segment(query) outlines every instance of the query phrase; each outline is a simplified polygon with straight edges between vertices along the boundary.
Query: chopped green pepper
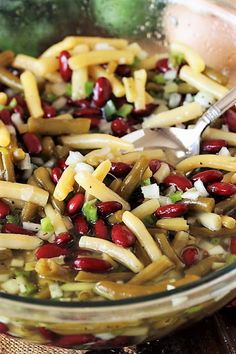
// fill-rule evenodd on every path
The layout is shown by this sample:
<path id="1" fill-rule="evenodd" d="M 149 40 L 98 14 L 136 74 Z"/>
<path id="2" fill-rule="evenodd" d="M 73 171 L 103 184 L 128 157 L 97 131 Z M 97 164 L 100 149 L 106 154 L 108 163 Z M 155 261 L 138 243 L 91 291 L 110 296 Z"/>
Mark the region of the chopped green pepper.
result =
<path id="1" fill-rule="evenodd" d="M 90 96 L 92 94 L 94 86 L 94 83 L 91 81 L 87 81 L 85 84 L 85 91 L 86 97 Z"/>
<path id="2" fill-rule="evenodd" d="M 170 194 L 169 197 L 173 203 L 175 203 L 182 200 L 182 193 L 181 191 L 177 191 L 175 192 Z"/>
<path id="3" fill-rule="evenodd" d="M 130 104 L 124 104 L 118 109 L 117 114 L 117 115 L 125 118 L 132 112 L 133 108 L 134 107 Z"/>
<path id="4" fill-rule="evenodd" d="M 96 221 L 97 219 L 97 208 L 94 204 L 94 202 L 86 202 L 83 207 L 82 209 L 83 213 L 86 218 L 88 222 L 92 222 L 92 223 Z"/>
<path id="5" fill-rule="evenodd" d="M 43 232 L 47 232 L 47 233 L 55 231 L 54 230 L 54 228 L 49 218 L 47 217 L 43 217 L 45 218 L 41 219 L 40 224 L 41 222 L 41 228 Z"/>

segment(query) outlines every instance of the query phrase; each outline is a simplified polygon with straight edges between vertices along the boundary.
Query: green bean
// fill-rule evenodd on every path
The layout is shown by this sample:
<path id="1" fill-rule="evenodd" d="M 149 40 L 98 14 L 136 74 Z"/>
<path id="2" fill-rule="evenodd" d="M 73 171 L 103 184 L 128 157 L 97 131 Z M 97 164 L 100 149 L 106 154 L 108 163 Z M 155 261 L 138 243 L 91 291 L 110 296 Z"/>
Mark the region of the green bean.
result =
<path id="1" fill-rule="evenodd" d="M 137 160 L 132 169 L 123 181 L 118 191 L 118 194 L 123 198 L 127 200 L 128 200 L 131 195 L 133 192 L 140 184 L 141 183 L 143 174 L 148 166 L 148 162 L 149 162 L 145 157 L 141 156 L 139 160 Z"/>
<path id="2" fill-rule="evenodd" d="M 5 181 L 14 182 L 15 182 L 15 176 L 14 167 L 11 154 L 9 150 L 5 148 L 1 148 L 0 151 L 3 168 L 3 176 Z"/>
<path id="3" fill-rule="evenodd" d="M 131 272 L 113 272 L 108 274 L 104 274 L 92 273 L 84 271 L 79 271 L 75 279 L 75 281 L 88 282 L 94 283 L 102 280 L 119 281 L 125 281 L 125 282 L 131 279 L 133 275 L 133 273 Z"/>
<path id="4" fill-rule="evenodd" d="M 45 259 L 41 258 L 43 259 L 38 260 L 35 267 L 35 270 L 41 277 L 46 278 L 52 280 L 63 282 L 69 282 L 73 281 L 73 273 L 71 270 L 60 265 L 51 259 Z"/>
<path id="5" fill-rule="evenodd" d="M 14 58 L 14 54 L 13 51 L 9 50 L 6 50 L 0 53 L 0 66 L 7 66 L 11 64 Z"/>
<path id="6" fill-rule="evenodd" d="M 109 188 L 115 192 L 117 192 L 121 186 L 122 182 L 123 181 L 119 178 L 117 178 L 113 180 L 109 186 Z"/>
<path id="7" fill-rule="evenodd" d="M 174 263 L 167 257 L 164 255 L 157 260 L 153 262 L 147 266 L 132 278 L 129 282 L 129 284 L 134 284 L 139 285 L 147 282 L 153 279 L 154 278 L 162 275 L 175 267 Z"/>
<path id="8" fill-rule="evenodd" d="M 184 203 L 187 204 L 190 210 L 208 212 L 212 212 L 212 211 L 214 208 L 215 204 L 215 200 L 212 198 L 203 197 L 199 197 L 197 200 L 187 199 L 184 200 Z"/>
<path id="9" fill-rule="evenodd" d="M 148 255 L 146 251 L 143 246 L 139 243 L 141 242 L 136 242 L 134 246 L 134 252 L 136 256 L 144 265 L 145 266 L 149 265 L 151 261 L 149 256 Z"/>
<path id="10" fill-rule="evenodd" d="M 188 275 L 196 275 L 201 277 L 209 273 L 212 269 L 212 265 L 214 262 L 218 262 L 223 260 L 223 258 L 218 255 L 219 256 L 210 256 L 200 261 L 196 264 L 192 266 L 184 272 Z"/>
<path id="11" fill-rule="evenodd" d="M 18 91 L 22 91 L 23 89 L 22 85 L 19 78 L 3 67 L 0 67 L 0 82 L 9 87 Z"/>
<path id="12" fill-rule="evenodd" d="M 26 202 L 22 210 L 21 214 L 21 218 L 23 222 L 26 221 L 32 221 L 34 218 L 38 211 L 38 205 L 31 202 Z"/>
<path id="13" fill-rule="evenodd" d="M 53 156 L 54 155 L 54 151 L 55 145 L 53 140 L 50 136 L 46 136 L 41 140 L 42 148 L 42 154 L 45 156 L 49 158 Z"/>
<path id="14" fill-rule="evenodd" d="M 155 238 L 158 242 L 163 253 L 164 254 L 176 265 L 177 269 L 179 269 L 183 267 L 183 265 L 168 241 L 168 240 L 165 234 L 161 233 L 159 233 L 155 235 Z"/>
<path id="15" fill-rule="evenodd" d="M 28 120 L 28 128 L 29 132 L 38 133 L 36 134 L 45 135 L 56 136 L 66 134 L 81 134 L 89 132 L 90 124 L 91 120 L 86 118 L 69 119 L 57 119 L 56 117 L 52 119 L 48 119 L 45 124 L 45 119 L 41 118 L 36 118 L 30 117 Z"/>
<path id="16" fill-rule="evenodd" d="M 65 206 L 64 202 L 62 201 L 60 201 L 54 198 L 53 195 L 55 189 L 55 185 L 53 183 L 51 179 L 50 174 L 46 168 L 44 167 L 38 167 L 34 172 L 34 177 L 41 187 L 42 187 L 47 191 L 49 192 L 51 201 L 54 207 L 55 208 L 62 213 L 63 213 Z"/>
<path id="17" fill-rule="evenodd" d="M 231 237 L 236 235 L 236 228 L 232 229 L 221 228 L 220 230 L 216 231 L 212 231 L 204 227 L 196 226 L 190 226 L 189 232 L 192 236 L 200 238 L 208 238 L 219 237 L 226 238 Z"/>
<path id="18" fill-rule="evenodd" d="M 206 67 L 203 73 L 208 77 L 211 79 L 224 86 L 227 85 L 228 81 L 228 77 L 213 69 L 208 67 Z"/>
<path id="19" fill-rule="evenodd" d="M 217 203 L 215 206 L 214 212 L 217 214 L 227 214 L 234 210 L 235 210 L 236 206 L 236 194 L 222 201 Z"/>

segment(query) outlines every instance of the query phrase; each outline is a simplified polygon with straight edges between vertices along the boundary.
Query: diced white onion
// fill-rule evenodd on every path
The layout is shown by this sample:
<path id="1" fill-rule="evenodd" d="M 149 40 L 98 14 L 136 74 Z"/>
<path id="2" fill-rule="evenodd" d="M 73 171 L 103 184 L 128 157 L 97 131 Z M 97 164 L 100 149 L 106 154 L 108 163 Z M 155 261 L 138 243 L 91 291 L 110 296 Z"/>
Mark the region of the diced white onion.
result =
<path id="1" fill-rule="evenodd" d="M 107 134 L 111 133 L 111 122 L 107 122 L 105 119 L 101 119 L 99 125 L 100 130 L 105 133 Z"/>
<path id="2" fill-rule="evenodd" d="M 209 195 L 209 194 L 206 189 L 203 183 L 199 178 L 198 180 L 194 182 L 194 186 L 197 191 L 199 192 L 199 196 L 206 197 Z"/>
<path id="3" fill-rule="evenodd" d="M 49 289 L 51 297 L 52 298 L 59 298 L 63 296 L 63 293 L 59 285 L 57 284 L 59 283 L 52 283 L 50 284 L 49 285 Z"/>
<path id="4" fill-rule="evenodd" d="M 24 265 L 24 260 L 22 259 L 13 258 L 10 263 L 10 266 L 13 267 L 23 267 Z"/>
<path id="5" fill-rule="evenodd" d="M 122 137 L 121 139 L 127 142 L 132 143 L 133 143 L 141 138 L 145 136 L 145 133 L 143 129 L 139 130 L 138 130 L 128 134 Z"/>
<path id="6" fill-rule="evenodd" d="M 218 155 L 225 156 L 231 156 L 230 152 L 227 147 L 222 147 L 218 153 Z"/>
<path id="7" fill-rule="evenodd" d="M 21 117 L 19 113 L 14 113 L 11 115 L 11 119 L 14 124 L 17 128 L 25 123 L 23 121 L 21 118 Z"/>
<path id="8" fill-rule="evenodd" d="M 187 102 L 185 103 L 189 103 L 193 102 L 193 95 L 189 93 L 187 93 L 185 97 L 184 103 Z"/>
<path id="9" fill-rule="evenodd" d="M 160 193 L 159 186 L 156 184 L 152 184 L 147 186 L 142 186 L 141 188 L 144 198 L 153 199 L 158 199 L 160 195 Z"/>
<path id="10" fill-rule="evenodd" d="M 21 293 L 25 293 L 27 289 L 26 288 L 26 281 L 24 277 L 22 276 L 17 276 L 16 278 L 16 282 L 17 281 L 20 292 Z"/>
<path id="11" fill-rule="evenodd" d="M 229 130 L 228 125 L 224 124 L 223 124 L 221 128 L 221 130 L 228 132 Z"/>
<path id="12" fill-rule="evenodd" d="M 220 245 L 218 245 L 212 248 L 208 251 L 209 255 L 212 255 L 225 254 L 226 252 L 222 246 Z"/>
<path id="13" fill-rule="evenodd" d="M 84 156 L 78 151 L 69 151 L 69 155 L 66 160 L 65 162 L 68 166 L 77 164 L 78 163 L 83 161 L 84 160 Z"/>
<path id="14" fill-rule="evenodd" d="M 168 104 L 170 108 L 175 108 L 179 106 L 181 101 L 181 95 L 178 93 L 174 93 L 170 94 L 170 95 Z"/>
<path id="15" fill-rule="evenodd" d="M 164 75 L 165 80 L 171 80 L 171 81 L 176 79 L 177 75 L 177 71 L 173 69 L 169 70 L 164 73 Z"/>
<path id="16" fill-rule="evenodd" d="M 212 265 L 212 270 L 217 270 L 225 266 L 225 263 L 223 262 L 213 262 Z"/>
<path id="17" fill-rule="evenodd" d="M 170 284 L 167 285 L 167 290 L 171 290 L 175 289 L 175 286 L 174 286 Z"/>
<path id="18" fill-rule="evenodd" d="M 10 279 L 1 284 L 1 288 L 7 293 L 14 295 L 19 293 L 19 287 L 18 283 L 16 279 Z"/>
<path id="19" fill-rule="evenodd" d="M 44 167 L 48 168 L 52 168 L 55 164 L 56 160 L 55 158 L 51 158 L 51 159 L 44 163 Z"/>
<path id="20" fill-rule="evenodd" d="M 32 167 L 30 155 L 27 152 L 25 155 L 25 158 L 18 163 L 17 166 L 20 170 L 30 170 Z"/>
<path id="21" fill-rule="evenodd" d="M 192 189 L 189 189 L 180 196 L 184 199 L 187 199 L 194 200 L 198 199 L 198 198 L 200 195 L 199 191 L 195 188 L 190 188 Z"/>
<path id="22" fill-rule="evenodd" d="M 213 244 L 207 241 L 203 240 L 204 241 L 200 241 L 199 246 L 198 244 L 199 248 L 200 248 L 208 252 L 210 252 L 208 251 L 215 247 Z"/>
<path id="23" fill-rule="evenodd" d="M 203 107 L 206 108 L 209 108 L 215 101 L 214 96 L 211 94 L 207 92 L 203 91 L 199 91 L 196 95 L 195 94 L 194 101 L 198 103 Z"/>
<path id="24" fill-rule="evenodd" d="M 90 173 L 93 173 L 94 172 L 94 168 L 90 165 L 89 164 L 82 162 L 80 162 L 76 164 L 75 168 L 75 172 L 78 173 L 82 171 L 86 171 Z"/>
<path id="25" fill-rule="evenodd" d="M 116 336 L 110 333 L 100 333 L 96 335 L 98 336 L 96 337 L 98 337 L 104 340 L 109 340 L 115 337 Z"/>
<path id="26" fill-rule="evenodd" d="M 67 102 L 67 99 L 64 97 L 59 97 L 59 98 L 55 100 L 52 104 L 52 105 L 55 109 L 59 110 L 65 106 Z"/>
<path id="27" fill-rule="evenodd" d="M 158 199 L 161 207 L 162 206 L 168 205 L 172 203 L 171 199 L 168 197 L 162 196 L 161 195 Z"/>
<path id="28" fill-rule="evenodd" d="M 23 222 L 23 227 L 24 229 L 36 232 L 40 230 L 41 226 L 40 224 L 29 222 Z"/>

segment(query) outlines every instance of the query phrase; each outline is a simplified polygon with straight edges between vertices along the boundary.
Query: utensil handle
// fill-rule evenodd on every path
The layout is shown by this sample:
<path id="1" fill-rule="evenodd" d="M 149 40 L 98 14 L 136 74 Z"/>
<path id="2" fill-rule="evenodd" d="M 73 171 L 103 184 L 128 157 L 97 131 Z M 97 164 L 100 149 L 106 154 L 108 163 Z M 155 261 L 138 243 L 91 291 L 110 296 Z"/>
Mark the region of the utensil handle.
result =
<path id="1" fill-rule="evenodd" d="M 196 128 L 200 128 L 201 132 L 211 123 L 215 121 L 218 118 L 226 111 L 236 103 L 236 87 L 235 87 L 229 91 L 226 95 L 210 107 L 203 115 L 198 121 L 196 125 Z"/>

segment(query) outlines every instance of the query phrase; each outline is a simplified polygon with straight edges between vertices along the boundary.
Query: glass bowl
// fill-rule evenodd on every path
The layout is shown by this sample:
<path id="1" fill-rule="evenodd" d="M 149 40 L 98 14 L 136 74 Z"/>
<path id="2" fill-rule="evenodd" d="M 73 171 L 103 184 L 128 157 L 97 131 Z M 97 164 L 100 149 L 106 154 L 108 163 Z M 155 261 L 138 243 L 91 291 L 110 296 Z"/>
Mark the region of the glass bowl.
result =
<path id="1" fill-rule="evenodd" d="M 106 301 L 88 302 L 64 302 L 40 300 L 24 297 L 18 297 L 0 293 L 0 323 L 7 323 L 9 335 L 35 343 L 75 349 L 92 349 L 111 348 L 136 344 L 146 340 L 159 338 L 179 328 L 190 324 L 214 312 L 226 304 L 236 296 L 236 264 L 234 263 L 204 278 L 189 285 L 162 293 L 142 297 L 110 302 Z M 201 53 L 207 63 L 219 70 L 236 71 L 236 4 L 225 1 L 169 1 L 161 2 L 148 0 L 149 9 L 154 17 L 157 24 L 154 32 L 147 21 L 131 33 L 132 37 L 136 37 L 151 50 L 161 49 L 161 45 L 157 42 L 157 38 L 166 41 L 175 39 L 189 44 Z M 88 2 L 82 1 L 82 8 L 78 5 L 74 9 L 81 18 L 80 27 L 72 21 L 69 26 L 66 21 L 65 10 L 63 26 L 67 23 L 68 27 L 60 32 L 52 30 L 46 41 L 47 45 L 66 34 L 78 33 L 88 35 L 110 35 L 100 24 L 95 24 L 92 12 L 85 6 Z M 46 44 L 39 41 L 32 50 L 36 52 Z M 27 0 L 31 5 L 31 11 L 36 10 L 36 1 Z M 59 6 L 72 3 L 72 1 L 58 1 Z M 47 9 L 49 1 L 42 1 L 43 6 Z M 32 51 L 22 43 L 23 48 L 28 52 Z M 4 325 L 0 325 L 0 331 L 5 332 Z M 4 10 L 0 8 L 0 16 L 4 14 Z"/>

